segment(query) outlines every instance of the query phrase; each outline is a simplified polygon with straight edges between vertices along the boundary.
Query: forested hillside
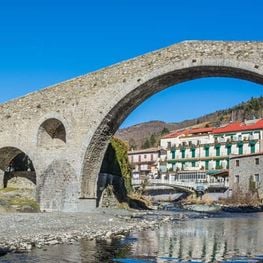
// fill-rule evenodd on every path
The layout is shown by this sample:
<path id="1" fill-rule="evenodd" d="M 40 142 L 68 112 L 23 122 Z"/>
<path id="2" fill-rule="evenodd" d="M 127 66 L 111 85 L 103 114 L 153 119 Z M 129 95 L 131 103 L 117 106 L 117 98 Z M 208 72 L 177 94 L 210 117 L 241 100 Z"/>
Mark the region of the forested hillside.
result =
<path id="1" fill-rule="evenodd" d="M 115 136 L 129 143 L 130 148 L 138 149 L 145 148 L 154 147 L 159 145 L 159 141 L 162 136 L 172 130 L 189 127 L 219 126 L 225 123 L 232 121 L 242 121 L 252 119 L 263 118 L 263 98 L 262 96 L 258 98 L 252 98 L 235 106 L 228 109 L 225 109 L 208 114 L 195 119 L 187 120 L 177 123 L 168 123 L 161 121 L 153 121 L 142 123 L 123 129 L 118 130 Z"/>

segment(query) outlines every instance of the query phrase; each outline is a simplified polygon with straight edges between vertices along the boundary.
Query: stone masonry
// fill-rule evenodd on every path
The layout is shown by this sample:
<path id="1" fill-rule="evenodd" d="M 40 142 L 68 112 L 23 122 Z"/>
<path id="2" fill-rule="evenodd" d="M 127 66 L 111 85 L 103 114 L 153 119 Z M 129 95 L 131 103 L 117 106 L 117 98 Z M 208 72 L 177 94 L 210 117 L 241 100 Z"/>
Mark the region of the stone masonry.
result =
<path id="1" fill-rule="evenodd" d="M 249 193 L 253 194 L 253 192 L 257 189 L 260 198 L 263 198 L 263 152 L 259 153 L 246 155 L 242 155 L 234 156 L 230 157 L 229 178 L 230 189 L 232 189 L 234 196 L 241 193 L 245 194 Z"/>
<path id="2" fill-rule="evenodd" d="M 11 101 L 0 106 L 0 169 L 4 171 L 9 163 L 18 153 L 22 152 L 29 156 L 33 163 L 36 172 L 37 196 L 42 210 L 53 211 L 88 211 L 96 206 L 97 179 L 101 165 L 109 140 L 129 113 L 147 98 L 159 91 L 177 83 L 198 78 L 215 76 L 240 78 L 263 84 L 263 42 L 229 42 L 191 41 L 177 44 L 112 66 L 59 84 Z"/>

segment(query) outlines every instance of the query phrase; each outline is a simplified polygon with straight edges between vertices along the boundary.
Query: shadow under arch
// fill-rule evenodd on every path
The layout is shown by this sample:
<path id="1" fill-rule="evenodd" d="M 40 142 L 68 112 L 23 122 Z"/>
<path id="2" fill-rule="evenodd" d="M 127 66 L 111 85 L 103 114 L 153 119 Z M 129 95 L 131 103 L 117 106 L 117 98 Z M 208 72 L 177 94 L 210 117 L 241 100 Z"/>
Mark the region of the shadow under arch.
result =
<path id="1" fill-rule="evenodd" d="M 66 142 L 66 130 L 64 125 L 61 121 L 56 118 L 49 118 L 42 122 L 38 130 L 37 139 L 39 147 L 40 146 L 56 146 L 56 147 L 64 145 Z"/>
<path id="2" fill-rule="evenodd" d="M 233 61 L 229 67 L 229 62 L 219 61 L 221 60 L 216 57 L 214 63 L 200 63 L 200 65 L 185 67 L 170 71 L 166 73 L 161 73 L 142 84 L 136 86 L 128 93 L 115 103 L 109 112 L 104 117 L 103 121 L 98 126 L 87 148 L 84 158 L 81 177 L 81 198 L 96 198 L 96 191 L 98 174 L 110 139 L 115 133 L 121 124 L 125 119 L 137 106 L 156 93 L 166 88 L 183 82 L 200 78 L 213 77 L 227 77 L 241 79 L 261 84 L 263 84 L 263 74 L 262 70 L 259 71 L 257 66 L 252 63 L 249 66 L 247 62 L 242 63 L 242 61 Z M 196 62 L 194 59 L 192 62 Z"/>
<path id="3" fill-rule="evenodd" d="M 20 177 L 25 178 L 32 182 L 32 183 L 36 185 L 36 174 L 34 166 L 32 161 L 28 155 L 26 153 L 19 149 L 15 147 L 4 147 L 0 149 L 0 169 L 4 172 L 3 181 L 3 186 L 7 188 L 8 181 L 12 179 L 13 178 Z"/>

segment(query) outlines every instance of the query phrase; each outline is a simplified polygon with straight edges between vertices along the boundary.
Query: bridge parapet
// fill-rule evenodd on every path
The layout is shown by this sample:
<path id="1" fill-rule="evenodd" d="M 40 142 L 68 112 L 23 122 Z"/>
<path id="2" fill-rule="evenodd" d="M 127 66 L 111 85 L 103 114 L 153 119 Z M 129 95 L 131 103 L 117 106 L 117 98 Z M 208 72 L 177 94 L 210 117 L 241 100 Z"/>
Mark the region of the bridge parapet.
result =
<path id="1" fill-rule="evenodd" d="M 228 182 L 211 182 L 191 181 L 186 181 L 172 180 L 171 178 L 169 179 L 145 179 L 147 180 L 147 184 L 152 185 L 168 185 L 172 187 L 176 187 L 183 188 L 191 189 L 195 191 L 197 191 L 202 188 L 202 189 L 206 190 L 209 188 L 228 188 L 229 186 Z M 132 185 L 134 186 L 138 186 L 143 184 L 145 181 L 146 180 L 138 179 L 133 179 L 132 181 Z"/>

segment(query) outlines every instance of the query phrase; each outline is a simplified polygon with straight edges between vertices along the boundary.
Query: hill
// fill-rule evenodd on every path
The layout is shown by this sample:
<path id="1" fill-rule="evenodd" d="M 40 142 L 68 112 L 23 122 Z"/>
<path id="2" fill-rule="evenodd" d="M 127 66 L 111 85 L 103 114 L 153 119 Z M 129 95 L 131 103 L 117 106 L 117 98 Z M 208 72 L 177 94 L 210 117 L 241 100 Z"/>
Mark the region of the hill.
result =
<path id="1" fill-rule="evenodd" d="M 227 123 L 231 121 L 242 121 L 255 118 L 263 118 L 263 97 L 258 98 L 252 98 L 233 107 L 214 112 L 194 119 L 186 120 L 176 123 L 168 123 L 161 121 L 153 121 L 142 123 L 126 128 L 117 130 L 119 131 L 114 135 L 122 140 L 129 142 L 130 148 L 138 149 L 152 147 L 158 145 L 160 140 L 161 136 L 169 132 L 169 131 L 189 127 L 198 127 L 213 126 L 217 127 L 223 124 Z"/>

